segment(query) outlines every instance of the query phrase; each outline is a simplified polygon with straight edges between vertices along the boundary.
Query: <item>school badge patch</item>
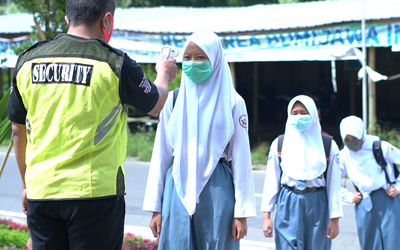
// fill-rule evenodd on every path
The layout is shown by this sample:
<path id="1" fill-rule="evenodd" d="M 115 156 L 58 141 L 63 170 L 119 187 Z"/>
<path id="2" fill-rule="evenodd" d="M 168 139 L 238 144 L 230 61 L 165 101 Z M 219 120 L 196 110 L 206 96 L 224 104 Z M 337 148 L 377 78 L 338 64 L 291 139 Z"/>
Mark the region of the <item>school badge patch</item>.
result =
<path id="1" fill-rule="evenodd" d="M 248 124 L 247 115 L 241 115 L 239 119 L 239 123 L 243 128 L 247 128 Z"/>

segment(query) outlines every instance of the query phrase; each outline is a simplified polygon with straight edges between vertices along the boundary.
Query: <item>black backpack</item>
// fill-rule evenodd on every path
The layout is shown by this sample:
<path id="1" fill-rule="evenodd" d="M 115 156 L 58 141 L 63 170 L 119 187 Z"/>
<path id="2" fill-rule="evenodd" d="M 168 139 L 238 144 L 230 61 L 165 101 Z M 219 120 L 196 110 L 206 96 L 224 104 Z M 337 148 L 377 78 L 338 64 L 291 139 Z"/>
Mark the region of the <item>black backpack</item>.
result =
<path id="1" fill-rule="evenodd" d="M 383 154 L 381 146 L 381 140 L 377 140 L 373 142 L 373 151 L 374 157 L 377 163 L 381 166 L 383 172 L 384 170 L 385 174 L 385 175 L 387 183 L 393 184 L 396 182 L 391 182 L 388 175 L 386 167 L 387 163 L 383 156 Z M 396 165 L 394 164 L 393 163 L 393 167 L 395 178 L 396 179 L 397 179 L 399 175 L 399 171 Z"/>
<path id="2" fill-rule="evenodd" d="M 385 173 L 385 176 L 387 183 L 393 184 L 396 182 L 391 182 L 389 177 L 387 171 L 386 167 L 387 163 L 383 156 L 383 154 L 381 146 L 381 140 L 377 140 L 373 142 L 373 148 L 372 146 L 373 152 L 373 154 L 376 161 L 381 167 L 382 171 L 386 172 Z M 397 165 L 393 164 L 395 179 L 397 179 L 399 175 L 399 171 L 397 167 Z M 360 191 L 357 186 L 353 183 L 354 186 L 357 192 L 361 192 Z"/>
<path id="3" fill-rule="evenodd" d="M 327 172 L 329 165 L 330 153 L 331 145 L 333 138 L 332 136 L 322 134 L 321 133 L 322 137 L 324 148 L 326 158 L 327 166 L 323 174 L 326 181 L 327 176 Z M 278 146 L 279 162 L 279 166 L 281 162 L 281 154 L 284 137 L 284 134 L 278 136 Z M 281 176 L 282 174 L 282 168 L 281 170 Z"/>

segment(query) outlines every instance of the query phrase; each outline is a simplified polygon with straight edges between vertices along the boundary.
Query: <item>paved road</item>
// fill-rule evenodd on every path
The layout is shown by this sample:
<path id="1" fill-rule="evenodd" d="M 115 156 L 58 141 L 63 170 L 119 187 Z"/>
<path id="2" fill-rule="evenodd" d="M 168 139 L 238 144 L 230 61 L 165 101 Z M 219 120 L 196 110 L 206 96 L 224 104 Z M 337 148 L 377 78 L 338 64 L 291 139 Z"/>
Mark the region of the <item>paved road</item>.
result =
<path id="1" fill-rule="evenodd" d="M 126 230 L 133 232 L 138 233 L 147 238 L 151 238 L 151 233 L 148 227 L 151 216 L 151 214 L 142 210 L 142 205 L 148 170 L 148 163 L 139 162 L 128 158 L 124 166 L 126 171 L 126 187 L 127 191 L 126 200 L 127 207 L 126 208 Z M 0 180 L 0 214 L 18 217 L 21 213 L 20 198 L 21 190 L 21 186 L 19 174 L 16 164 L 14 155 L 11 154 L 3 172 L 3 175 Z M 262 213 L 259 212 L 261 204 L 261 196 L 265 172 L 263 171 L 254 171 L 254 177 L 258 217 L 248 219 L 248 235 L 242 243 L 242 250 L 270 250 L 274 249 L 274 240 L 265 238 L 262 232 Z M 332 250 L 356 250 L 360 249 L 357 237 L 353 206 L 344 205 L 344 216 L 340 221 L 340 234 L 333 242 Z M 0 149 L 0 161 L 2 161 L 5 149 Z"/>

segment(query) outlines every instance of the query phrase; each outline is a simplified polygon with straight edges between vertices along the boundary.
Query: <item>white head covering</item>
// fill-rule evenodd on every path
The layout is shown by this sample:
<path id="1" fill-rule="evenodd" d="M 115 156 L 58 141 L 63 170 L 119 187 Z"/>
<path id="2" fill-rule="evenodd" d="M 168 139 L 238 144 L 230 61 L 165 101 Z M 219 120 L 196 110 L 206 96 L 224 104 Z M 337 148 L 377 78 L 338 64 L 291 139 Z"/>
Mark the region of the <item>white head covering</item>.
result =
<path id="1" fill-rule="evenodd" d="M 373 155 L 372 150 L 372 146 L 374 141 L 379 139 L 379 137 L 371 135 L 367 135 L 364 124 L 361 118 L 354 116 L 348 116 L 341 121 L 340 126 L 340 132 L 343 142 L 344 142 L 346 135 L 350 135 L 355 137 L 359 139 L 363 139 L 364 141 L 362 146 L 359 151 L 353 152 L 355 151 L 349 150 L 346 146 L 343 150 L 348 151 L 348 153 L 351 157 L 353 164 L 355 164 L 361 168 L 366 165 L 371 165 L 365 163 L 372 159 L 375 161 Z M 366 151 L 369 151 L 369 153 L 365 154 Z"/>
<path id="2" fill-rule="evenodd" d="M 291 178 L 298 180 L 311 180 L 320 176 L 326 170 L 326 158 L 323 145 L 318 113 L 315 103 L 310 97 L 304 95 L 300 95 L 293 98 L 288 105 L 288 117 L 285 129 L 285 135 L 282 147 L 282 159 L 281 163 L 282 171 Z M 291 112 L 294 105 L 297 101 L 301 102 L 308 111 L 312 119 L 312 125 L 306 130 L 301 132 L 295 129 L 290 123 Z"/>
<path id="3" fill-rule="evenodd" d="M 183 52 L 189 43 L 193 42 L 205 52 L 211 62 L 212 72 L 209 78 L 201 83 L 195 84 L 183 73 L 178 97 L 167 127 L 170 144 L 174 151 L 174 159 L 172 173 L 178 195 L 189 214 L 194 214 L 200 194 L 214 170 L 234 131 L 232 108 L 236 102 L 236 92 L 233 86 L 230 69 L 223 54 L 223 49 L 219 38 L 215 33 L 207 31 L 200 31 L 189 36 L 184 46 Z"/>
<path id="4" fill-rule="evenodd" d="M 365 131 L 364 124 L 361 118 L 354 116 L 348 116 L 341 121 L 340 126 L 340 131 L 343 142 L 344 142 L 346 136 L 349 135 L 356 137 L 358 139 L 362 139 L 365 135 Z"/>
<path id="5" fill-rule="evenodd" d="M 340 154 L 340 158 L 344 157 L 344 159 L 352 166 L 347 166 L 347 172 L 354 183 L 360 190 L 364 190 L 366 193 L 379 188 L 379 182 L 376 178 L 385 178 L 381 173 L 381 167 L 377 164 L 372 152 L 373 142 L 379 139 L 379 137 L 371 135 L 367 135 L 363 121 L 359 117 L 353 116 L 348 116 L 341 121 L 340 126 L 340 132 L 343 142 L 346 136 L 347 135 L 351 135 L 359 139 L 363 139 L 364 141 L 362 147 L 356 152 L 349 150 L 346 145 Z"/>

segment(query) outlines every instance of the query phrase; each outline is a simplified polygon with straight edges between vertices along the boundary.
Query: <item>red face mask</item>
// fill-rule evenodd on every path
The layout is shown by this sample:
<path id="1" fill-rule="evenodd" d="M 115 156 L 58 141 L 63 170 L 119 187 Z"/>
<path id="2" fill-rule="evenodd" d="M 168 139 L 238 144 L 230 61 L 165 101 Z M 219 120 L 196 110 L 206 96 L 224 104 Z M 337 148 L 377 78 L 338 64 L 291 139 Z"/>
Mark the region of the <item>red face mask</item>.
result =
<path id="1" fill-rule="evenodd" d="M 113 19 L 112 15 L 110 15 L 111 31 L 111 33 L 108 33 L 107 29 L 103 26 L 103 28 L 104 40 L 108 43 L 111 38 L 111 37 L 113 30 Z"/>

